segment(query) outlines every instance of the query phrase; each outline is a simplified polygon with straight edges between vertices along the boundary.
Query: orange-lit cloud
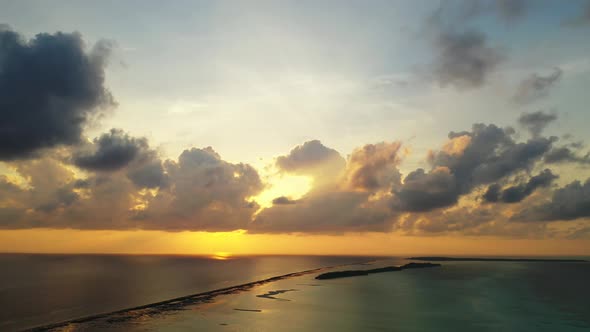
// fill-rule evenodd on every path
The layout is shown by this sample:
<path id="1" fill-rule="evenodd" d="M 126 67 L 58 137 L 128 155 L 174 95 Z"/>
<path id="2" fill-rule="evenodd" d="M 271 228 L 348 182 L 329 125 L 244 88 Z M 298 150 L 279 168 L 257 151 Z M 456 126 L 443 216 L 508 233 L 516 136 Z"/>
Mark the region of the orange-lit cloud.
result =
<path id="1" fill-rule="evenodd" d="M 553 192 L 549 186 L 556 177 L 549 169 L 535 175 L 526 174 L 536 165 L 543 166 L 543 155 L 551 152 L 554 139 L 537 136 L 525 142 L 515 142 L 514 132 L 491 125 L 475 125 L 471 131 L 450 135 L 450 140 L 429 155 L 430 170 L 417 169 L 404 177 L 400 170 L 402 147 L 400 142 L 369 144 L 354 150 L 347 159 L 318 141 L 311 141 L 295 148 L 287 155 L 279 157 L 263 177 L 251 165 L 226 162 L 211 148 L 185 150 L 177 160 L 162 160 L 149 146 L 146 140 L 137 140 L 118 131 L 94 141 L 96 157 L 107 163 L 121 151 L 134 147 L 136 142 L 142 142 L 137 154 L 116 168 L 81 170 L 72 165 L 66 149 L 55 155 L 43 154 L 39 158 L 9 162 L 7 167 L 13 171 L 1 179 L 0 196 L 1 226 L 6 229 L 39 228 L 58 228 L 127 230 L 132 229 L 179 231 L 229 231 L 241 229 L 251 233 L 304 233 L 389 232 L 397 230 L 405 234 L 423 235 L 448 234 L 536 237 L 549 236 L 554 237 L 585 236 L 587 211 L 582 208 L 586 184 L 573 183 Z M 548 223 L 562 220 L 581 220 L 566 231 L 555 232 Z M 491 199 L 490 188 L 501 188 L 505 182 L 501 200 Z M 553 208 L 560 202 L 578 202 L 563 209 Z M 165 179 L 165 181 L 137 181 L 137 171 L 146 179 Z M 545 208 L 536 203 L 544 201 Z M 568 194 L 575 199 L 564 199 Z"/>

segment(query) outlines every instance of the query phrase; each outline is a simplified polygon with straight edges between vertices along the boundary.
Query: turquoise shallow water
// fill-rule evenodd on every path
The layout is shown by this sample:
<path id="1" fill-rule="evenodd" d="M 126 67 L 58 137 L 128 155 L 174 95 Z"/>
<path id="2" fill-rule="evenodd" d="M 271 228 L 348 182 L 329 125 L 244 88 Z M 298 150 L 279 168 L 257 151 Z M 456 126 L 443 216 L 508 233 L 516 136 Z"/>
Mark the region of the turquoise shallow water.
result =
<path id="1" fill-rule="evenodd" d="M 327 280 L 315 280 L 316 272 L 270 282 L 197 301 L 130 311 L 81 323 L 73 323 L 53 330 L 58 331 L 475 331 L 590 331 L 590 263 L 496 262 L 441 262 L 443 267 L 390 272 L 359 277 Z M 257 264 L 267 272 L 272 271 L 271 265 L 282 265 L 278 270 L 288 269 L 289 263 L 299 262 L 298 267 L 330 262 L 346 263 L 347 259 L 304 259 L 275 258 Z M 368 265 L 354 265 L 335 269 L 366 269 L 391 265 L 402 265 L 409 261 L 398 259 L 381 259 Z M 271 273 L 263 273 L 267 278 Z"/>

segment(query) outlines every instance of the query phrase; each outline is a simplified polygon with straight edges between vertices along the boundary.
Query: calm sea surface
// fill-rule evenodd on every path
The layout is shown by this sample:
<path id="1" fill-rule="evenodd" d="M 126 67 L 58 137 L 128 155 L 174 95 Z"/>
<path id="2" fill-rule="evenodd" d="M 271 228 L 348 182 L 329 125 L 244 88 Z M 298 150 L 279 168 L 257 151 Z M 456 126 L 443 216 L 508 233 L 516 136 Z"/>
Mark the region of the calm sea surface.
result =
<path id="1" fill-rule="evenodd" d="M 326 266 L 330 266 L 367 260 L 359 257 L 320 257 L 278 256 L 238 258 L 224 260 L 190 256 L 85 255 L 46 255 L 0 254 L 0 331 L 12 331 L 90 315 L 122 309 L 258 280 L 278 275 Z"/>
<path id="2" fill-rule="evenodd" d="M 217 296 L 203 302 L 183 303 L 173 307 L 153 307 L 60 327 L 57 331 L 416 331 L 590 331 L 590 263 L 492 262 L 441 262 L 443 267 L 374 274 L 368 276 L 328 280 L 315 280 L 316 273 L 287 278 L 226 295 Z M 312 268 L 364 261 L 370 264 L 341 267 L 335 269 L 364 269 L 408 263 L 401 259 L 380 259 L 352 257 L 263 257 L 241 258 L 222 261 L 195 257 L 128 256 L 3 255 L 0 295 L 0 331 L 10 331 L 62 320 L 139 305 Z"/>

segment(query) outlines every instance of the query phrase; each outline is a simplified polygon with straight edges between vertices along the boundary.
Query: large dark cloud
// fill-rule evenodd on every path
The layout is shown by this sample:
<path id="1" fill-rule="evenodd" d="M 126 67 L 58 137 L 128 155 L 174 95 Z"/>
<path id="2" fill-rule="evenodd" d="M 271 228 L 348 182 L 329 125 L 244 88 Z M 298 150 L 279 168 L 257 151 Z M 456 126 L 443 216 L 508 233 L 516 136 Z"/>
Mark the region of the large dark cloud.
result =
<path id="1" fill-rule="evenodd" d="M 447 144 L 443 150 L 431 153 L 429 158 L 432 168 L 429 172 L 419 169 L 407 175 L 402 186 L 393 189 L 394 197 L 394 207 L 406 211 L 426 211 L 455 204 L 461 195 L 469 194 L 476 186 L 493 183 L 521 172 L 530 170 L 550 149 L 555 138 L 536 137 L 524 142 L 516 142 L 513 137 L 514 131 L 509 128 L 503 129 L 493 125 L 475 124 L 470 132 L 450 133 L 451 144 Z"/>
<path id="2" fill-rule="evenodd" d="M 442 86 L 452 85 L 459 88 L 467 88 L 478 87 L 484 84 L 491 72 L 493 72 L 504 57 L 501 52 L 497 49 L 488 45 L 486 36 L 481 32 L 469 30 L 461 31 L 455 31 L 450 29 L 439 32 L 434 41 L 435 53 L 435 59 L 433 73 L 436 81 Z"/>
<path id="3" fill-rule="evenodd" d="M 104 85 L 104 70 L 110 48 L 109 42 L 100 42 L 87 54 L 81 34 L 60 32 L 53 34 L 42 33 L 27 41 L 21 35 L 4 27 L 0 28 L 0 160 L 10 160 L 27 157 L 42 148 L 47 148 L 62 144 L 69 145 L 79 143 L 85 124 L 96 114 L 99 109 L 112 106 L 114 102 L 111 95 Z"/>
<path id="4" fill-rule="evenodd" d="M 490 183 L 511 175 L 519 171 L 530 170 L 535 163 L 550 149 L 555 139 L 542 137 L 529 140 L 525 142 L 508 144 L 500 147 L 501 151 L 488 156 L 482 163 L 473 169 L 472 177 L 473 181 L 471 183 L 475 185 Z"/>
<path id="5" fill-rule="evenodd" d="M 548 169 L 546 169 L 537 175 L 530 178 L 526 183 L 510 186 L 504 189 L 503 189 L 497 184 L 490 185 L 483 196 L 484 200 L 488 202 L 496 202 L 500 201 L 506 203 L 516 203 L 521 201 L 533 193 L 536 189 L 549 186 L 558 176 L 554 174 Z"/>
<path id="6" fill-rule="evenodd" d="M 546 127 L 546 126 L 557 119 L 557 116 L 554 114 L 546 113 L 542 111 L 536 111 L 538 112 L 527 113 L 523 113 L 518 119 L 518 123 L 529 131 L 533 137 L 539 136 Z"/>
<path id="7" fill-rule="evenodd" d="M 583 183 L 577 180 L 559 189 L 555 190 L 550 199 L 546 201 L 543 201 L 538 204 L 524 209 L 512 218 L 516 221 L 550 221 L 573 220 L 590 217 L 590 178 Z"/>
<path id="8" fill-rule="evenodd" d="M 512 137 L 514 133 L 510 128 L 500 128 L 495 125 L 475 124 L 467 135 L 471 140 L 462 153 L 453 154 L 443 150 L 431 155 L 430 160 L 434 167 L 441 166 L 448 167 L 458 180 L 462 192 L 467 192 L 474 186 L 496 181 L 505 176 L 510 175 L 516 171 L 528 169 L 532 164 L 548 150 L 552 143 L 551 139 L 544 138 L 532 139 L 525 142 L 517 143 Z"/>
<path id="9" fill-rule="evenodd" d="M 560 68 L 556 67 L 553 72 L 545 76 L 535 73 L 520 82 L 513 97 L 514 101 L 519 104 L 527 104 L 547 96 L 549 95 L 550 91 L 559 81 L 562 75 L 562 71 Z"/>

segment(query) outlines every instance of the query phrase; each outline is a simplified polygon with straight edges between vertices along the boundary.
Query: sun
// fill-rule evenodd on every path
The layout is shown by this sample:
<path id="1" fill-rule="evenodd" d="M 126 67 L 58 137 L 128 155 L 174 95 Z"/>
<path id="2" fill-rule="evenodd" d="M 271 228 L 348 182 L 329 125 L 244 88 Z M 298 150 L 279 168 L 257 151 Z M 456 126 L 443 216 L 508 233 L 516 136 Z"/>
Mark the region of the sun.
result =
<path id="1" fill-rule="evenodd" d="M 232 258 L 232 254 L 228 252 L 215 252 L 214 254 L 209 257 L 216 260 L 227 260 Z"/>
<path id="2" fill-rule="evenodd" d="M 256 201 L 260 206 L 259 212 L 264 209 L 272 207 L 273 203 L 272 202 L 276 197 L 284 196 L 295 200 L 301 198 L 311 190 L 313 186 L 313 178 L 309 176 L 297 175 L 278 172 L 275 168 L 270 171 L 261 168 L 260 173 L 269 172 L 264 176 L 267 184 L 266 188 L 256 196 L 252 196 L 248 200 Z"/>

